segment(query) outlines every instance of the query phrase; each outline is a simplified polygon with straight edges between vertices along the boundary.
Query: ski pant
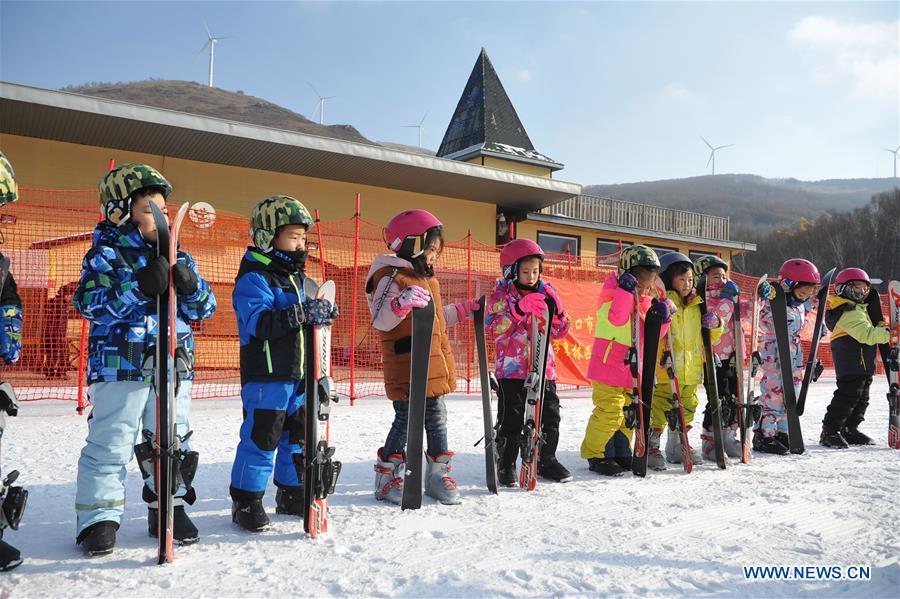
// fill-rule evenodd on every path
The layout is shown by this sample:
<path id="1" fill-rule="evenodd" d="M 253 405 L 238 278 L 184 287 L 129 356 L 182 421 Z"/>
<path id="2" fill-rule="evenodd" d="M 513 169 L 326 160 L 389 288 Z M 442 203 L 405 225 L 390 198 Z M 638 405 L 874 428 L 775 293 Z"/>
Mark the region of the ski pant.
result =
<path id="1" fill-rule="evenodd" d="M 762 412 L 761 418 L 756 429 L 760 431 L 764 437 L 772 437 L 779 433 L 787 433 L 788 430 L 782 383 L 781 371 L 776 362 L 764 361 L 762 365 L 762 375 L 760 381 L 761 396 L 760 401 Z M 797 395 L 802 383 L 802 370 L 798 368 L 792 368 L 792 383 Z"/>
<path id="2" fill-rule="evenodd" d="M 515 464 L 521 446 L 527 393 L 522 379 L 499 379 L 500 388 L 498 406 L 498 445 L 501 449 L 499 464 L 501 468 L 509 467 Z M 545 440 L 540 448 L 540 458 L 555 457 L 559 439 L 560 411 L 560 402 L 556 390 L 556 382 L 548 380 L 545 384 L 540 416 L 541 422 L 541 432 Z"/>
<path id="3" fill-rule="evenodd" d="M 427 453 L 433 457 L 448 451 L 446 407 L 443 398 L 439 396 L 426 398 L 424 421 Z M 383 451 L 384 456 L 403 453 L 406 447 L 408 427 L 409 401 L 393 401 L 395 416 L 389 432 L 385 441 Z"/>
<path id="4" fill-rule="evenodd" d="M 654 391 L 651 409 L 651 427 L 656 430 L 661 430 L 667 427 L 668 420 L 665 413 L 672 409 L 672 392 L 670 384 L 666 381 L 657 385 Z M 690 429 L 699 401 L 697 394 L 697 385 L 681 385 L 681 391 L 685 426 Z"/>
<path id="5" fill-rule="evenodd" d="M 723 361 L 721 366 L 716 367 L 716 377 L 722 423 L 724 427 L 737 427 L 737 400 L 738 394 L 746 391 L 737 389 L 737 381 L 736 358 L 734 354 L 727 360 Z M 707 403 L 707 407 L 704 411 L 703 428 L 707 430 L 712 430 L 712 416 Z"/>
<path id="6" fill-rule="evenodd" d="M 264 494 L 274 468 L 274 481 L 277 486 L 288 488 L 299 487 L 301 483 L 294 455 L 302 455 L 302 442 L 305 436 L 304 403 L 304 381 L 275 381 L 271 382 L 246 382 L 241 389 L 244 417 L 240 430 L 240 437 L 231 474 L 230 496 L 236 500 L 260 499 Z"/>
<path id="7" fill-rule="evenodd" d="M 136 443 L 145 441 L 139 434 L 144 429 L 156 433 L 156 394 L 152 384 L 138 381 L 97 382 L 89 386 L 88 395 L 93 407 L 87 419 L 88 435 L 78 461 L 75 508 L 78 534 L 91 525 L 103 521 L 121 522 L 125 501 L 126 466 L 133 457 Z M 189 420 L 191 381 L 182 381 L 176 399 L 176 434 L 185 437 L 190 429 Z M 150 490 L 155 489 L 152 475 L 145 483 Z M 176 491 L 176 497 L 183 497 L 186 490 L 183 486 Z M 184 442 L 181 449 L 190 450 L 189 442 Z"/>
<path id="8" fill-rule="evenodd" d="M 869 403 L 869 391 L 873 376 L 862 373 L 837 377 L 837 387 L 823 419 L 823 427 L 830 431 L 838 431 L 844 428 L 855 430 L 864 419 L 865 413 Z"/>
<path id="9" fill-rule="evenodd" d="M 631 440 L 633 429 L 627 428 L 624 407 L 632 402 L 628 388 L 616 387 L 594 382 L 592 396 L 594 408 L 588 421 L 580 452 L 583 459 L 601 458 L 632 457 Z"/>

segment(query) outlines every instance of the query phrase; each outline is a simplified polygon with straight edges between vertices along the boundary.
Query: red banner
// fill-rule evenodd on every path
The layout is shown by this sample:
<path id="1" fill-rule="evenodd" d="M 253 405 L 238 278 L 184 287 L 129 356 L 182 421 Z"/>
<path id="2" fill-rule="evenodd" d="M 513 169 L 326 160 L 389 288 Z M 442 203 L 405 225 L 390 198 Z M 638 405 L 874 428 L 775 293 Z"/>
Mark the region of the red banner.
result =
<path id="1" fill-rule="evenodd" d="M 565 310 L 571 320 L 571 326 L 565 338 L 552 341 L 557 368 L 558 383 L 588 387 L 591 383 L 586 375 L 593 345 L 596 323 L 597 302 L 602 288 L 599 284 L 544 277 L 554 288 L 560 296 Z"/>

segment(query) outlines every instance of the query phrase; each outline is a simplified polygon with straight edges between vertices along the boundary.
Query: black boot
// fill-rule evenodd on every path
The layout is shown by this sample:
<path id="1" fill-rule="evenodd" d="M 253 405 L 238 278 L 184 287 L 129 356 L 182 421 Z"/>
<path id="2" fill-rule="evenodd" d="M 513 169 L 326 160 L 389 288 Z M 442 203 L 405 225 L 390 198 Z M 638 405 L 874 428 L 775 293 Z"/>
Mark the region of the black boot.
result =
<path id="1" fill-rule="evenodd" d="M 538 469 L 537 473 L 541 478 L 563 483 L 571 481 L 573 478 L 570 472 L 557 460 L 555 456 L 547 456 L 541 458 L 538 464 Z"/>
<path id="2" fill-rule="evenodd" d="M 621 476 L 624 474 L 625 470 L 615 459 L 609 458 L 590 458 L 588 461 L 590 470 L 599 474 L 612 477 Z"/>
<path id="3" fill-rule="evenodd" d="M 789 453 L 789 449 L 784 445 L 775 437 L 766 437 L 757 431 L 754 435 L 752 444 L 754 451 L 778 455 L 785 455 Z"/>
<path id="4" fill-rule="evenodd" d="M 505 466 L 500 466 L 498 469 L 498 478 L 499 484 L 505 487 L 517 487 L 517 476 L 515 463 L 511 465 Z"/>
<path id="5" fill-rule="evenodd" d="M 243 529 L 250 532 L 259 532 L 263 531 L 268 527 L 270 522 L 263 507 L 261 498 L 252 499 L 234 500 L 232 507 L 232 516 L 233 522 L 237 523 Z"/>
<path id="6" fill-rule="evenodd" d="M 183 505 L 178 505 L 173 508 L 173 539 L 176 544 L 183 546 L 189 545 L 197 542 L 199 538 L 199 533 L 197 528 L 190 519 L 187 514 Z M 148 508 L 148 535 L 153 538 L 158 538 L 158 512 L 157 508 Z"/>
<path id="7" fill-rule="evenodd" d="M 618 457 L 614 458 L 615 462 L 625 471 L 631 471 L 632 467 L 632 459 L 631 455 L 626 457 Z"/>
<path id="8" fill-rule="evenodd" d="M 94 524 L 83 530 L 76 539 L 76 544 L 81 544 L 84 551 L 91 557 L 110 554 L 115 546 L 116 534 L 119 524 L 113 521 L 102 521 Z"/>
<path id="9" fill-rule="evenodd" d="M 276 514 L 281 514 L 297 516 L 304 516 L 305 501 L 304 498 L 304 487 L 302 485 L 295 487 L 278 487 L 276 494 Z"/>
<path id="10" fill-rule="evenodd" d="M 839 431 L 830 429 L 823 427 L 820 437 L 820 445 L 831 448 L 840 449 L 848 448 L 848 444 Z"/>
<path id="11" fill-rule="evenodd" d="M 842 429 L 841 435 L 848 445 L 875 445 L 875 442 L 867 435 L 855 428 L 848 428 L 850 427 Z"/>
<path id="12" fill-rule="evenodd" d="M 790 444 L 789 435 L 783 432 L 776 432 L 775 437 L 778 441 L 780 443 L 786 448 L 790 448 Z"/>
<path id="13" fill-rule="evenodd" d="M 23 561 L 19 551 L 4 541 L 0 540 L 0 571 L 9 571 L 20 565 Z"/>

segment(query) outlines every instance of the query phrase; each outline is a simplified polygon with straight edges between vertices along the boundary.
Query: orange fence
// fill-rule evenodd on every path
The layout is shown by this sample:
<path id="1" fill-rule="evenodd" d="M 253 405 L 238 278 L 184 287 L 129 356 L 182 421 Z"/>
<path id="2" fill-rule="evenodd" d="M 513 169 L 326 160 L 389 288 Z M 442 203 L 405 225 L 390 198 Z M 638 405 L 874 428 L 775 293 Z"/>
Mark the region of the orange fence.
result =
<path id="1" fill-rule="evenodd" d="M 83 407 L 88 325 L 70 305 L 80 275 L 81 261 L 89 246 L 98 215 L 96 192 L 20 189 L 20 201 L 4 207 L 0 217 L 1 251 L 10 258 L 24 308 L 23 352 L 17 364 L 3 367 L 3 378 L 13 383 L 21 400 L 56 399 L 76 401 Z M 379 343 L 364 298 L 365 279 L 374 257 L 385 252 L 381 225 L 363 220 L 358 212 L 344 221 L 318 222 L 312 233 L 307 274 L 317 280 L 334 279 L 341 315 L 333 329 L 333 373 L 339 392 L 352 399 L 383 394 Z M 247 217 L 219 213 L 211 227 L 201 219 L 187 221 L 182 230 L 181 247 L 193 255 L 201 273 L 210 282 L 218 301 L 217 312 L 210 320 L 194 324 L 196 343 L 196 378 L 193 395 L 197 399 L 239 395 L 239 344 L 231 300 L 235 274 L 249 239 Z M 566 385 L 583 385 L 593 332 L 595 304 L 603 280 L 614 270 L 618 253 L 589 260 L 566 254 L 549 254 L 544 261 L 544 276 L 554 281 L 574 322 L 570 336 L 554 344 L 560 363 L 560 382 Z M 437 265 L 446 304 L 490 293 L 499 274 L 499 248 L 479 243 L 470 235 L 447 243 Z M 459 391 L 469 393 L 480 391 L 471 319 L 451 329 L 450 334 L 458 365 Z M 736 273 L 732 276 L 743 289 L 750 289 L 756 278 Z M 832 367 L 827 342 L 819 351 L 825 367 Z"/>

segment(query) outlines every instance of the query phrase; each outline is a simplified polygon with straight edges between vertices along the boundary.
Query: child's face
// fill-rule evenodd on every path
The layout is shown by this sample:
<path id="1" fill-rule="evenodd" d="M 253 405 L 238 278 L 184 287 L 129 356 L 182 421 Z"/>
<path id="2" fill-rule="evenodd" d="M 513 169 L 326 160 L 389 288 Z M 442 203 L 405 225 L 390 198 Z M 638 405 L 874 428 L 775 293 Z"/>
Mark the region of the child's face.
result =
<path id="1" fill-rule="evenodd" d="M 854 297 L 859 298 L 865 299 L 868 295 L 870 291 L 870 285 L 864 281 L 860 280 L 850 282 L 850 288 L 852 293 Z"/>
<path id="2" fill-rule="evenodd" d="M 650 269 L 638 268 L 634 273 L 638 283 L 638 290 L 641 295 L 648 295 L 653 289 L 657 280 L 658 275 L 658 271 L 654 269 Z"/>
<path id="3" fill-rule="evenodd" d="M 304 251 L 306 249 L 307 237 L 307 229 L 304 225 L 291 224 L 280 227 L 273 242 L 273 247 L 277 250 L 284 252 Z"/>
<path id="4" fill-rule="evenodd" d="M 532 257 L 523 260 L 519 263 L 518 282 L 525 286 L 532 287 L 536 285 L 540 279 L 541 263 L 540 259 Z"/>
<path id="5" fill-rule="evenodd" d="M 145 195 L 132 203 L 131 212 L 131 218 L 136 224 L 143 238 L 148 242 L 155 243 L 158 239 L 156 226 L 150 204 L 152 202 L 168 217 L 168 212 L 163 195 L 157 192 L 152 194 Z"/>
<path id="6" fill-rule="evenodd" d="M 694 274 L 692 268 L 682 273 L 674 276 L 672 280 L 672 288 L 678 293 L 681 298 L 685 298 L 690 295 L 694 288 Z"/>
<path id="7" fill-rule="evenodd" d="M 423 256 L 426 266 L 433 267 L 442 251 L 443 244 L 441 240 L 436 239 L 431 241 L 430 241 L 423 251 Z"/>
<path id="8" fill-rule="evenodd" d="M 801 284 L 794 287 L 793 294 L 797 300 L 804 302 L 811 298 L 817 292 L 817 285 L 810 283 L 805 284 Z"/>
<path id="9" fill-rule="evenodd" d="M 709 269 L 706 274 L 707 280 L 709 284 L 724 284 L 727 280 L 727 274 L 725 269 L 719 266 L 716 266 Z"/>

